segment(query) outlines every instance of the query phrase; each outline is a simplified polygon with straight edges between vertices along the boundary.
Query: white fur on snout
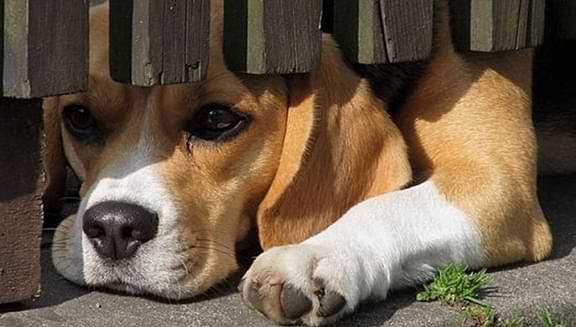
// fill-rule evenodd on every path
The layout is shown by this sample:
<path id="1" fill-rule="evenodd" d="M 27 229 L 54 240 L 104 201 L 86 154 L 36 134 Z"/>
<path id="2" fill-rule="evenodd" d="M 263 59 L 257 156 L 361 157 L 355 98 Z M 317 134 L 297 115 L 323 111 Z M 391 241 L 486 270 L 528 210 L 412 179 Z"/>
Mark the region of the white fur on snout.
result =
<path id="1" fill-rule="evenodd" d="M 168 190 L 163 183 L 158 168 L 158 162 L 155 162 L 145 141 L 141 141 L 132 151 L 121 154 L 102 171 L 98 179 L 85 195 L 78 212 L 78 221 L 80 222 L 85 212 L 97 204 L 110 201 L 136 204 L 158 215 L 159 222 L 157 235 L 151 240 L 141 245 L 132 258 L 111 264 L 100 258 L 87 238 L 81 230 L 74 231 L 82 234 L 82 243 L 84 263 L 84 278 L 88 284 L 102 285 L 111 283 L 118 283 L 129 284 L 126 290 L 136 293 L 139 289 L 161 295 L 172 296 L 165 293 L 174 288 L 170 271 L 183 259 L 175 257 L 175 253 L 179 250 L 179 231 L 178 226 L 181 218 Z"/>
<path id="2" fill-rule="evenodd" d="M 172 192 L 166 186 L 161 176 L 159 157 L 150 133 L 146 133 L 153 127 L 153 118 L 150 114 L 152 110 L 147 110 L 140 127 L 141 132 L 134 145 L 127 146 L 124 152 L 117 153 L 100 171 L 96 180 L 87 191 L 82 200 L 73 225 L 67 235 L 67 245 L 65 251 L 58 251 L 54 255 L 62 263 L 58 269 L 70 280 L 91 285 L 104 286 L 134 293 L 150 293 L 170 298 L 190 297 L 200 288 L 201 282 L 192 276 L 188 276 L 187 253 L 181 251 L 187 244 L 182 244 L 181 238 L 183 219 L 171 196 Z M 138 205 L 158 215 L 158 232 L 154 238 L 140 246 L 132 257 L 116 262 L 102 259 L 95 250 L 90 241 L 83 232 L 82 226 L 84 213 L 95 205 L 108 201 L 129 203 Z M 66 268 L 71 265 L 78 269 Z M 63 226 L 62 235 L 66 234 Z"/>
<path id="3" fill-rule="evenodd" d="M 79 215 L 83 215 L 86 211 L 98 204 L 109 201 L 130 203 L 138 205 L 152 212 L 157 214 L 160 219 L 159 234 L 165 233 L 167 229 L 174 228 L 174 223 L 170 217 L 176 217 L 178 213 L 169 192 L 163 184 L 156 164 L 151 160 L 147 160 L 137 151 L 124 154 L 114 162 L 104 169 L 97 181 L 88 191 L 85 196 L 79 209 Z"/>

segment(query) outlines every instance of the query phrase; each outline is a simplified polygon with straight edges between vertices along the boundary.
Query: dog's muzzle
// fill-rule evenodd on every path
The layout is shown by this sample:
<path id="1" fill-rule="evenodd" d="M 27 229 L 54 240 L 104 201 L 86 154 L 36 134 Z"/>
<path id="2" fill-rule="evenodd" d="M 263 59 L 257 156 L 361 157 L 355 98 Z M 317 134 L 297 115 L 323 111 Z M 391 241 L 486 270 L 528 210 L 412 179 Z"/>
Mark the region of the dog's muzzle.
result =
<path id="1" fill-rule="evenodd" d="M 149 241 L 155 237 L 158 229 L 158 215 L 140 206 L 134 204 L 114 201 L 107 201 L 95 205 L 86 211 L 83 217 L 83 231 L 100 257 L 114 261 L 130 258 L 137 250 L 141 245 Z"/>

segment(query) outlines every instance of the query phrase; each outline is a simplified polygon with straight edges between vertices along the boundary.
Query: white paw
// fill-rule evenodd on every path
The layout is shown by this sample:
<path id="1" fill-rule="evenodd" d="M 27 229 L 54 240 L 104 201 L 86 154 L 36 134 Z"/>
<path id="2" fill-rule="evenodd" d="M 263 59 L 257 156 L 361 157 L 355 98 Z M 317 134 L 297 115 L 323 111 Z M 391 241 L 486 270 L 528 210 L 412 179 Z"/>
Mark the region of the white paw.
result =
<path id="1" fill-rule="evenodd" d="M 249 306 L 257 310 L 270 319 L 279 324 L 303 324 L 311 326 L 317 326 L 332 322 L 352 311 L 358 302 L 357 288 L 354 282 L 354 276 L 357 276 L 357 262 L 341 262 L 345 258 L 350 258 L 321 246 L 305 244 L 301 244 L 272 248 L 259 256 L 245 275 L 239 287 L 242 294 L 243 301 Z"/>

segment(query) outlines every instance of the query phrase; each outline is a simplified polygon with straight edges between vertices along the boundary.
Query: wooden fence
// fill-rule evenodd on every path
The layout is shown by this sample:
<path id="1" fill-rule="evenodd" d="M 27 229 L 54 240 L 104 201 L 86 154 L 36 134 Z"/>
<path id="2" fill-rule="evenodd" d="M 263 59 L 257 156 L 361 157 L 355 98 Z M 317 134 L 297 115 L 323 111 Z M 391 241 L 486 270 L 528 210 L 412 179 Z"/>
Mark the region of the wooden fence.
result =
<path id="1" fill-rule="evenodd" d="M 41 97 L 83 91 L 87 88 L 88 50 L 88 0 L 3 0 L 0 13 L 2 28 L 0 43 L 1 91 L 3 97 L 0 101 L 0 303 L 26 299 L 37 292 L 40 278 L 39 256 L 42 216 L 41 196 L 44 179 L 42 168 L 43 139 Z M 320 57 L 321 29 L 333 33 L 350 60 L 363 64 L 392 63 L 425 59 L 430 55 L 433 43 L 434 9 L 431 0 L 225 0 L 224 51 L 229 69 L 254 74 L 308 72 L 316 66 Z M 209 63 L 209 20 L 210 0 L 111 0 L 111 74 L 115 80 L 140 86 L 192 82 L 204 79 Z M 504 51 L 536 46 L 542 43 L 545 32 L 545 11 L 548 12 L 547 36 L 576 38 L 576 2 L 570 0 L 490 0 L 452 0 L 454 42 L 463 51 Z"/>

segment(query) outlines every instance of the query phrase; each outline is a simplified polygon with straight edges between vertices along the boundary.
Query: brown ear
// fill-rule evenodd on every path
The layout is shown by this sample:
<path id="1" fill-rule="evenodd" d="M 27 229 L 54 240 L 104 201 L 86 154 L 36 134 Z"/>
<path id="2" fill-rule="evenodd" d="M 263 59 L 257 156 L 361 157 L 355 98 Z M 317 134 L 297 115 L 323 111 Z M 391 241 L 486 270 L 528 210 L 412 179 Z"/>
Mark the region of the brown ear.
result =
<path id="1" fill-rule="evenodd" d="M 382 193 L 399 189 L 411 180 L 411 171 L 405 144 L 399 131 L 386 112 L 386 105 L 373 94 L 366 80 L 362 79 L 348 67 L 331 41 L 325 39 L 321 65 L 313 72 L 293 78 L 289 81 L 290 103 L 287 121 L 287 128 L 278 170 L 269 190 L 258 209 L 257 220 L 261 245 L 264 249 L 274 246 L 299 242 L 321 231 L 334 222 L 352 206 L 368 198 Z"/>
<path id="2" fill-rule="evenodd" d="M 59 101 L 57 97 L 45 99 L 43 104 L 44 110 L 45 149 L 44 150 L 44 166 L 46 177 L 46 181 L 43 199 L 44 203 L 45 212 L 50 213 L 57 213 L 60 207 L 60 198 L 64 195 L 66 180 L 66 162 L 62 144 L 62 140 L 59 115 L 57 110 Z"/>

